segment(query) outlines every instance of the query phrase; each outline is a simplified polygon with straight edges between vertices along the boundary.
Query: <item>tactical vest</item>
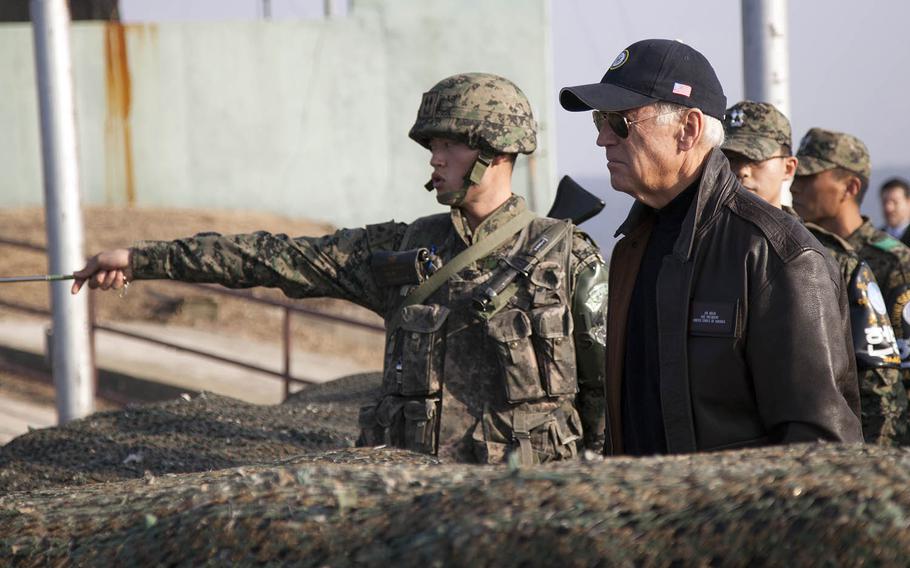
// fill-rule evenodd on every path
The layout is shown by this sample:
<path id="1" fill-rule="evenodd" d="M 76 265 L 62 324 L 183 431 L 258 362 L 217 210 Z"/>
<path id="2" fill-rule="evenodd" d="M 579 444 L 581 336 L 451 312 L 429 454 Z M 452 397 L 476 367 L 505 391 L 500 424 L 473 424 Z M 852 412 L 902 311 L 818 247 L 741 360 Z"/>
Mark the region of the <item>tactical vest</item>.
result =
<path id="1" fill-rule="evenodd" d="M 381 396 L 377 404 L 361 409 L 361 443 L 370 445 L 386 443 L 461 461 L 487 463 L 501 462 L 513 450 L 523 464 L 575 457 L 582 433 L 573 398 L 578 389 L 571 309 L 571 230 L 544 256 L 527 279 L 519 276 L 517 293 L 490 317 L 480 317 L 470 302 L 475 290 L 499 270 L 498 258 L 530 252 L 526 249 L 557 220 L 537 218 L 497 252 L 454 275 L 424 302 L 402 309 L 399 328 L 387 337 Z M 399 250 L 436 246 L 443 254 L 445 263 L 461 248 L 449 213 L 420 218 L 409 227 Z M 402 303 L 402 290 L 389 290 L 392 306 Z"/>

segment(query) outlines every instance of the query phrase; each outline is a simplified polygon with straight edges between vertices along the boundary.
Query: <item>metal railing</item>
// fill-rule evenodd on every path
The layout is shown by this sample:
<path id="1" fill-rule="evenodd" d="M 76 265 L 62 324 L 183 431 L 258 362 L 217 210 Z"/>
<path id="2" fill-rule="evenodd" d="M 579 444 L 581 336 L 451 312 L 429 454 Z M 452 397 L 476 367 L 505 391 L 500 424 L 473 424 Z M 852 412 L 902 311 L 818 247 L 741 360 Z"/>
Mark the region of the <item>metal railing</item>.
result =
<path id="1" fill-rule="evenodd" d="M 94 291 L 90 297 L 90 326 L 94 371 L 97 377 L 97 364 L 94 356 L 96 331 L 102 331 L 169 348 L 282 379 L 284 383 L 284 399 L 289 396 L 292 384 L 313 384 L 313 380 L 291 375 L 291 319 L 294 314 L 380 333 L 384 333 L 385 329 L 382 325 L 322 311 L 287 301 L 257 297 L 247 290 L 235 290 L 207 284 L 198 284 L 173 281 L 165 281 L 174 285 L 208 293 L 222 295 L 264 306 L 278 308 L 283 311 L 282 324 L 282 366 L 280 371 L 193 347 L 163 340 L 140 333 L 97 321 L 96 303 L 93 299 Z M 0 299 L 0 307 L 40 316 L 52 316 L 48 310 L 31 306 L 18 305 Z M 0 237 L 0 245 L 16 247 L 40 253 L 46 253 L 45 247 L 33 243 Z"/>

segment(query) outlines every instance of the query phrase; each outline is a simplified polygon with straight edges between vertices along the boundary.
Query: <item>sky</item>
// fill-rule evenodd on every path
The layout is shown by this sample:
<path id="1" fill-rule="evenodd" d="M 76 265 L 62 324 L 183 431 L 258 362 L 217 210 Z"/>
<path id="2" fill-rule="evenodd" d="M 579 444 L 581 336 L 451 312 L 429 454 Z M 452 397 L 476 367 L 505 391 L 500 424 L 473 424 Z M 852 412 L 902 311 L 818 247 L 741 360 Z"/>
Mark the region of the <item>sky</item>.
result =
<path id="1" fill-rule="evenodd" d="M 852 133 L 868 144 L 873 164 L 872 184 L 862 209 L 878 223 L 881 218 L 877 189 L 884 177 L 899 174 L 910 177 L 910 145 L 903 134 L 910 131 L 910 114 L 906 103 L 910 89 L 910 44 L 906 24 L 910 19 L 910 3 L 906 0 L 793 0 L 789 3 L 790 91 L 794 144 L 812 126 Z M 729 106 L 743 98 L 742 36 L 740 2 L 736 0 L 700 0 L 689 2 L 662 0 L 551 0 L 554 83 L 556 87 L 598 82 L 609 64 L 627 45 L 650 36 L 682 40 L 702 52 L 714 66 L 727 96 Z M 631 204 L 631 199 L 610 189 L 603 150 L 594 146 L 595 133 L 588 113 L 570 113 L 556 108 L 557 171 L 583 182 L 609 204 L 603 214 L 585 226 L 603 247 L 612 250 L 612 234 Z M 323 10 L 323 0 L 121 0 L 121 13 L 124 21 L 163 21 L 261 18 L 266 4 L 273 18 L 319 18 Z M 337 12 L 345 13 L 347 0 L 332 0 Z"/>
<path id="2" fill-rule="evenodd" d="M 910 19 L 910 3 L 905 0 L 792 0 L 789 4 L 790 90 L 792 126 L 795 146 L 808 129 L 815 126 L 853 134 L 868 144 L 873 166 L 872 183 L 863 204 L 863 212 L 881 223 L 878 187 L 885 177 L 899 174 L 910 177 L 910 145 L 903 134 L 910 131 L 910 112 L 906 109 L 910 91 L 910 44 L 906 24 Z M 555 0 L 553 4 L 554 81 L 557 87 L 598 82 L 614 57 L 631 43 L 649 37 L 680 39 L 702 52 L 714 66 L 731 106 L 743 98 L 742 24 L 739 0 L 699 0 L 694 2 Z M 603 149 L 594 146 L 596 134 L 587 113 L 570 113 L 557 109 L 557 168 L 560 173 L 586 180 L 607 203 L 606 210 L 586 227 L 604 249 L 612 249 L 613 233 L 626 214 L 632 198 L 612 190 L 604 179 L 606 166 Z"/>

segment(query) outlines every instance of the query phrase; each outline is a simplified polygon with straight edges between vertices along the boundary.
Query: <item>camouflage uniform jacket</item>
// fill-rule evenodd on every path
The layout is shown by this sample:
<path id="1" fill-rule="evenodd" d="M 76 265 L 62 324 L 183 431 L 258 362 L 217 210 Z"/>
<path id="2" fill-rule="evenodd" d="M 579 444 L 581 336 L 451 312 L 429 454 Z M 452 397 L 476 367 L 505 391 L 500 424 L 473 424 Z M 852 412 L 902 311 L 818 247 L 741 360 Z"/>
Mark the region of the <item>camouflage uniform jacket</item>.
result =
<path id="1" fill-rule="evenodd" d="M 382 395 L 376 405 L 361 412 L 364 443 L 391 443 L 463 461 L 500 462 L 510 449 L 521 449 L 524 457 L 532 447 L 535 462 L 574 456 L 584 428 L 588 446 L 600 449 L 604 427 L 603 365 L 576 373 L 575 344 L 603 349 L 604 321 L 595 323 L 586 342 L 573 327 L 572 309 L 576 278 L 588 268 L 604 264 L 595 243 L 577 229 L 544 258 L 506 307 L 486 322 L 469 309 L 472 291 L 488 279 L 501 257 L 521 250 L 556 220 L 539 218 L 485 259 L 468 266 L 435 291 L 425 302 L 406 308 L 399 331 L 387 338 Z M 432 247 L 444 263 L 526 209 L 523 198 L 513 196 L 471 232 L 459 209 L 419 219 L 410 224 L 391 222 L 338 231 L 328 236 L 291 238 L 264 232 L 230 236 L 207 234 L 171 242 L 148 242 L 134 248 L 132 266 L 135 279 L 161 278 L 218 283 L 230 287 L 275 286 L 292 298 L 327 296 L 350 300 L 389 319 L 396 314 L 403 298 L 400 288 L 379 286 L 369 266 L 373 252 Z M 606 284 L 582 300 L 606 303 Z"/>
<path id="2" fill-rule="evenodd" d="M 861 418 L 865 442 L 886 445 L 893 445 L 906 442 L 908 432 L 907 415 L 908 400 L 906 390 L 901 380 L 899 352 L 894 339 L 894 334 L 883 298 L 874 275 L 847 241 L 817 225 L 806 222 L 805 226 L 828 251 L 838 268 L 850 298 L 851 328 L 856 356 L 861 406 Z"/>
<path id="3" fill-rule="evenodd" d="M 862 260 L 868 264 L 882 290 L 895 336 L 900 350 L 901 364 L 905 386 L 910 384 L 910 308 L 906 308 L 910 300 L 910 249 L 886 233 L 875 228 L 867 218 L 863 217 L 863 224 L 846 239 Z"/>

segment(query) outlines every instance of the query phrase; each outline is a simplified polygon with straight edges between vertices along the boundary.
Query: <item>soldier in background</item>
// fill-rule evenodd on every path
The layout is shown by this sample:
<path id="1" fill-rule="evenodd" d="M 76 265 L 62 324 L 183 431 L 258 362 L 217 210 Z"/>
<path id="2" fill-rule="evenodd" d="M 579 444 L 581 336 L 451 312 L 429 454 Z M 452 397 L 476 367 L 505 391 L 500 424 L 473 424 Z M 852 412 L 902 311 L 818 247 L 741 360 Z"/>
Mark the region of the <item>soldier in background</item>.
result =
<path id="1" fill-rule="evenodd" d="M 880 188 L 880 196 L 882 208 L 886 223 L 881 229 L 904 244 L 910 246 L 910 183 L 898 176 L 885 181 Z"/>
<path id="2" fill-rule="evenodd" d="M 879 287 L 869 267 L 861 261 L 851 245 L 841 237 L 813 223 L 806 222 L 805 226 L 826 248 L 837 264 L 850 300 L 851 332 L 857 363 L 864 439 L 868 442 L 888 445 L 905 441 L 907 432 L 907 394 L 900 375 L 900 361 L 894 335 Z M 781 205 L 781 192 L 783 184 L 794 177 L 799 161 L 791 155 L 792 139 L 790 122 L 779 110 L 769 103 L 741 101 L 726 111 L 724 120 L 725 140 L 721 147 L 740 183 L 769 203 L 797 216 L 792 208 Z"/>
<path id="3" fill-rule="evenodd" d="M 409 136 L 430 151 L 431 179 L 426 186 L 449 211 L 407 223 L 387 222 L 313 238 L 264 233 L 224 236 L 209 233 L 171 242 L 149 242 L 96 255 L 77 276 L 74 293 L 87 281 L 91 287 L 120 288 L 125 281 L 160 278 L 217 283 L 230 287 L 275 286 L 294 298 L 326 296 L 350 300 L 380 314 L 386 321 L 387 334 L 381 395 L 375 404 L 361 410 L 362 445 L 390 444 L 460 461 L 498 463 L 514 452 L 522 464 L 573 458 L 582 444 L 597 451 L 603 447 L 606 269 L 596 245 L 569 222 L 539 217 L 528 211 L 524 199 L 511 193 L 512 170 L 517 154 L 530 154 L 536 149 L 536 124 L 527 98 L 513 83 L 496 75 L 469 73 L 446 78 L 425 93 Z"/>
<path id="4" fill-rule="evenodd" d="M 875 228 L 867 217 L 861 216 L 860 206 L 867 189 L 871 169 L 868 150 L 860 140 L 848 134 L 813 128 L 803 137 L 797 155 L 799 164 L 791 190 L 795 209 L 805 220 L 816 224 L 847 241 L 872 271 L 884 294 L 884 300 L 899 347 L 903 380 L 906 387 L 910 378 L 910 256 L 910 250 L 896 239 Z"/>

